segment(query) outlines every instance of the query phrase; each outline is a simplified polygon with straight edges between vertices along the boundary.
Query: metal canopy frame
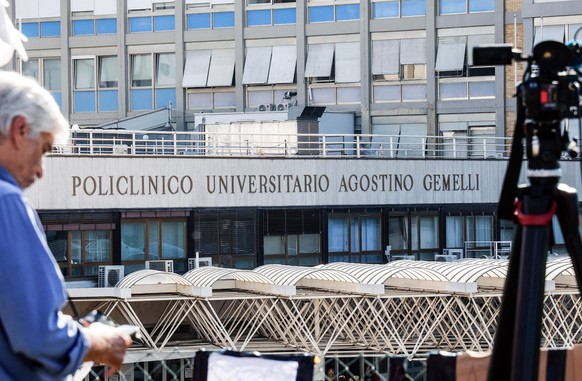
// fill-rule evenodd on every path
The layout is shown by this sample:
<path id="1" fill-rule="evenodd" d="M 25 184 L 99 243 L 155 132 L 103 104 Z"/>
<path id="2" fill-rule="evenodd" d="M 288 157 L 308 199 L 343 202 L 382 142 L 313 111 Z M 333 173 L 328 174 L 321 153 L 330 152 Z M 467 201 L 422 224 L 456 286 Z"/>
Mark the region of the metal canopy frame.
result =
<path id="1" fill-rule="evenodd" d="M 277 265 L 263 266 L 252 271 L 206 267 L 192 270 L 183 276 L 146 270 L 133 273 L 122 279 L 118 286 L 132 288 L 131 297 L 75 297 L 75 304 L 81 312 L 99 309 L 119 322 L 137 325 L 142 333 L 143 345 L 131 351 L 159 353 L 169 347 L 191 350 L 199 348 L 228 348 L 236 350 L 269 353 L 309 352 L 323 356 L 350 353 L 383 353 L 421 359 L 434 350 L 461 351 L 487 351 L 491 349 L 501 302 L 502 289 L 494 286 L 478 287 L 477 292 L 445 292 L 440 285 L 463 280 L 480 285 L 483 278 L 503 276 L 508 261 L 476 261 L 446 263 L 397 261 L 386 265 L 375 265 L 336 263 L 309 268 Z M 559 259 L 548 263 L 547 280 L 556 281 L 556 290 L 546 290 L 542 336 L 543 348 L 561 348 L 582 342 L 582 305 L 577 289 L 561 279 L 570 277 L 571 265 L 567 260 Z M 157 293 L 152 279 L 212 289 L 210 296 L 187 295 L 177 292 Z M 354 293 L 355 284 L 378 285 L 384 290 L 381 294 Z M 277 287 L 294 287 L 294 293 L 267 294 Z M 134 287 L 146 285 L 154 292 L 149 294 L 133 292 Z M 434 288 L 408 287 L 415 281 Z M 328 287 L 330 283 L 346 286 L 344 290 Z M 188 334 L 176 334 L 186 326 Z M 318 289 L 317 284 L 327 286 Z M 399 288 L 398 281 L 405 285 Z"/>

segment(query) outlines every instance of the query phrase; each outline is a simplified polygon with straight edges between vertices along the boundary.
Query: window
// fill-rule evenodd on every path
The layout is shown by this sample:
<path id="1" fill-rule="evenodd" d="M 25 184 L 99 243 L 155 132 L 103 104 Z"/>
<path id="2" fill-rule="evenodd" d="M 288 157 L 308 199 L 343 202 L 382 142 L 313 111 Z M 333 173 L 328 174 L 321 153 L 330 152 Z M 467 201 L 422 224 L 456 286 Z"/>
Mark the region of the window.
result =
<path id="1" fill-rule="evenodd" d="M 316 2 L 312 0 L 313 1 L 309 1 L 308 14 L 308 19 L 310 23 L 330 22 L 339 21 L 351 21 L 360 19 L 360 6 L 359 2 L 350 3 L 346 4 L 344 3 L 329 5 L 316 5 Z"/>
<path id="2" fill-rule="evenodd" d="M 479 216 L 471 215 L 450 215 L 446 217 L 446 248 L 469 248 L 473 249 L 480 248 L 489 252 L 490 243 L 493 239 L 493 216 L 489 215 L 483 215 Z M 474 257 L 479 254 L 472 251 L 465 254 L 469 257 Z"/>
<path id="3" fill-rule="evenodd" d="M 500 234 L 499 237 L 501 241 L 512 241 L 514 238 L 515 233 L 516 229 L 516 225 L 511 221 L 503 219 L 498 219 L 499 227 Z"/>
<path id="4" fill-rule="evenodd" d="M 439 77 L 484 76 L 490 76 L 494 75 L 494 67 L 473 67 L 472 51 L 475 46 L 494 42 L 494 36 L 491 34 L 483 34 L 480 35 L 441 37 L 438 40 L 437 58 L 434 70 L 438 72 Z"/>
<path id="5" fill-rule="evenodd" d="M 403 253 L 407 254 L 410 247 L 409 236 L 409 232 L 410 230 L 407 216 L 393 216 L 389 218 L 388 241 L 389 244 L 393 253 Z"/>
<path id="6" fill-rule="evenodd" d="M 170 103 L 175 107 L 176 101 L 176 90 L 175 53 L 158 53 L 156 54 L 139 54 L 131 56 L 131 88 L 130 92 L 131 98 L 131 111 L 156 109 L 168 107 Z"/>
<path id="7" fill-rule="evenodd" d="M 316 265 L 321 263 L 321 214 L 319 210 L 313 209 L 295 209 L 293 210 L 267 210 L 263 211 L 264 224 L 263 231 L 263 242 L 265 258 L 265 264 L 274 263 L 297 265 L 305 265 L 309 266 Z"/>
<path id="8" fill-rule="evenodd" d="M 495 115 L 491 113 L 478 113 L 468 114 L 444 114 L 439 116 L 439 133 L 443 136 L 442 141 L 444 145 L 442 155 L 446 157 L 464 158 L 473 157 L 487 158 L 492 157 L 499 157 L 502 153 L 496 151 L 501 148 L 497 146 L 495 135 Z"/>
<path id="9" fill-rule="evenodd" d="M 195 230 L 193 234 L 195 243 L 195 251 L 199 252 L 201 256 L 212 256 L 214 266 L 247 269 L 254 269 L 257 265 L 256 256 L 258 251 L 256 247 L 255 216 L 254 211 L 239 210 L 233 211 L 229 210 L 195 211 Z"/>
<path id="10" fill-rule="evenodd" d="M 234 12 L 228 11 L 216 11 L 211 13 L 193 13 L 187 15 L 187 26 L 188 30 L 201 29 L 208 29 L 212 28 L 216 29 L 221 28 L 234 28 Z"/>
<path id="11" fill-rule="evenodd" d="M 211 110 L 215 109 L 220 110 L 227 110 L 234 111 L 236 106 L 235 91 L 230 91 L 220 90 L 215 90 L 205 91 L 193 90 L 189 90 L 187 94 L 188 104 L 188 109 L 193 110 Z"/>
<path id="12" fill-rule="evenodd" d="M 62 107 L 61 75 L 61 60 L 56 58 L 53 59 L 49 58 L 29 58 L 28 62 L 21 61 L 21 72 L 23 75 L 32 77 L 38 81 L 42 86 L 50 92 L 59 106 Z"/>
<path id="13" fill-rule="evenodd" d="M 188 109 L 193 110 L 210 110 L 217 109 L 234 111 L 236 104 L 234 85 L 234 76 L 235 58 L 234 49 L 205 49 L 199 50 L 187 51 L 182 84 L 182 88 L 187 88 L 187 99 Z"/>
<path id="14" fill-rule="evenodd" d="M 175 30 L 175 18 L 174 11 L 175 5 L 173 1 L 162 1 L 158 2 L 142 1 L 134 1 L 133 3 L 129 2 L 127 7 L 129 15 L 128 24 L 130 33 L 158 32 L 171 31 Z"/>
<path id="15" fill-rule="evenodd" d="M 206 50 L 198 50 L 186 52 L 186 60 L 183 78 L 182 87 L 186 88 L 205 87 L 228 87 L 233 86 L 234 76 L 235 58 L 234 49 L 216 49 L 212 50 L 208 49 Z"/>
<path id="16" fill-rule="evenodd" d="M 26 37 L 31 38 L 35 38 L 60 37 L 60 21 L 48 21 L 38 22 L 22 22 L 22 32 Z"/>
<path id="17" fill-rule="evenodd" d="M 396 214 L 389 217 L 388 229 L 389 233 L 389 241 L 388 243 L 391 247 L 391 255 L 399 254 L 402 255 L 412 255 L 421 260 L 434 260 L 434 255 L 438 252 L 439 246 L 439 233 L 438 216 L 427 214 L 419 214 L 414 212 L 409 215 L 403 213 L 400 215 Z"/>
<path id="18" fill-rule="evenodd" d="M 118 78 L 117 57 L 110 56 L 108 57 L 101 57 L 99 61 L 99 73 L 98 100 L 98 111 L 118 111 Z"/>
<path id="19" fill-rule="evenodd" d="M 374 102 L 426 101 L 426 38 L 417 39 L 389 40 L 374 40 L 372 44 L 372 72 L 374 80 L 373 89 L 373 96 Z M 381 82 L 393 82 L 391 84 Z"/>
<path id="20" fill-rule="evenodd" d="M 534 46 L 543 41 L 549 40 L 561 42 L 565 42 L 573 40 L 578 40 L 579 42 L 582 38 L 582 23 L 564 23 L 569 20 L 562 17 L 545 17 L 543 18 L 534 18 L 534 35 L 533 46 Z"/>
<path id="21" fill-rule="evenodd" d="M 234 0 L 210 1 L 212 0 L 186 0 L 186 22 L 188 30 L 207 29 L 232 28 L 234 27 Z"/>
<path id="22" fill-rule="evenodd" d="M 426 12 L 426 0 L 375 0 L 372 4 L 372 17 L 375 19 L 391 18 L 421 16 L 425 16 Z"/>
<path id="23" fill-rule="evenodd" d="M 360 42 L 348 42 L 346 43 L 324 44 L 310 44 L 308 47 L 308 52 L 305 70 L 305 77 L 310 79 L 313 82 L 334 80 L 337 83 L 347 83 L 360 82 Z"/>
<path id="24" fill-rule="evenodd" d="M 61 0 L 27 0 L 25 1 L 15 1 L 11 3 L 15 6 L 15 17 L 21 24 L 21 29 L 24 35 L 30 38 L 60 37 L 60 23 L 59 18 L 61 15 Z"/>
<path id="25" fill-rule="evenodd" d="M 174 272 L 187 272 L 187 264 L 186 220 L 145 219 L 143 220 L 128 220 L 122 221 L 121 228 L 122 243 L 121 252 L 121 260 L 125 267 L 125 274 L 145 268 L 145 261 L 150 260 L 174 260 Z"/>
<path id="26" fill-rule="evenodd" d="M 73 113 L 96 112 L 116 112 L 118 109 L 118 61 L 116 56 L 102 56 L 100 57 L 73 58 L 74 81 L 73 94 Z"/>
<path id="27" fill-rule="evenodd" d="M 288 234 L 290 235 L 264 236 L 264 243 L 265 264 L 271 264 L 275 263 L 280 264 L 307 266 L 313 266 L 321 263 L 320 238 L 320 234 Z"/>
<path id="28" fill-rule="evenodd" d="M 393 117 L 388 116 L 384 117 L 372 117 L 373 130 L 375 135 L 372 142 L 372 147 L 380 149 L 379 154 L 390 157 L 424 157 L 426 150 L 426 145 L 427 125 L 426 116 Z M 404 179 L 400 178 L 401 184 Z"/>
<path id="29" fill-rule="evenodd" d="M 465 257 L 470 258 L 480 258 L 486 255 L 491 255 L 491 241 L 493 241 L 493 216 L 489 215 L 482 215 L 480 216 L 464 216 L 465 230 L 465 240 L 464 244 L 465 248 Z"/>
<path id="30" fill-rule="evenodd" d="M 64 276 L 78 276 L 97 275 L 99 265 L 108 265 L 112 263 L 112 255 L 111 230 L 97 230 L 55 231 L 49 230 L 46 232 L 48 244 Z"/>
<path id="31" fill-rule="evenodd" d="M 74 104 L 73 109 L 75 113 L 86 112 L 96 112 L 96 101 L 95 70 L 95 58 L 88 58 L 86 59 L 74 59 Z"/>
<path id="32" fill-rule="evenodd" d="M 243 75 L 243 84 L 274 84 L 293 83 L 295 80 L 295 73 L 297 57 L 296 46 L 269 46 L 267 47 L 249 47 L 247 50 Z"/>
<path id="33" fill-rule="evenodd" d="M 117 33 L 117 2 L 113 0 L 86 1 L 84 0 L 71 0 L 72 36 L 115 34 Z"/>
<path id="34" fill-rule="evenodd" d="M 382 263 L 381 221 L 381 217 L 380 213 L 358 213 L 354 212 L 345 214 L 341 213 L 330 213 L 328 216 L 328 253 L 330 262 L 338 261 L 360 263 Z"/>
<path id="35" fill-rule="evenodd" d="M 59 37 L 60 35 L 60 21 L 49 21 L 45 22 L 40 22 L 41 32 L 41 38 L 48 37 Z"/>
<path id="36" fill-rule="evenodd" d="M 305 72 L 305 76 L 309 82 L 309 101 L 314 105 L 355 104 L 361 102 L 361 90 L 359 85 L 361 72 L 360 67 L 360 42 L 346 42 L 344 43 L 316 44 L 309 44 Z"/>
<path id="37" fill-rule="evenodd" d="M 494 38 L 493 34 L 469 34 L 471 35 L 449 36 L 439 37 L 435 70 L 439 79 L 439 100 L 479 99 L 486 98 L 493 98 L 495 95 L 495 70 L 493 66 L 489 67 L 473 66 L 472 51 L 475 46 L 493 42 Z"/>
<path id="38" fill-rule="evenodd" d="M 247 106 L 261 111 L 276 111 L 274 110 L 282 111 L 287 109 L 292 102 L 289 96 L 285 93 L 296 92 L 295 88 L 280 86 L 267 87 L 261 86 L 263 87 L 249 87 L 247 93 Z M 264 109 L 260 106 L 262 105 L 266 108 Z"/>
<path id="39" fill-rule="evenodd" d="M 484 12 L 491 12 L 495 10 L 495 0 L 440 0 L 440 15 L 455 14 L 471 13 Z"/>
<path id="40" fill-rule="evenodd" d="M 117 34 L 117 19 L 113 18 L 104 18 L 94 19 L 89 19 L 72 20 L 72 35 L 74 36 L 93 35 L 98 34 L 96 35 Z"/>
<path id="41" fill-rule="evenodd" d="M 273 4 L 296 3 L 296 1 L 294 0 L 248 0 L 247 4 L 249 5 L 258 4 Z"/>

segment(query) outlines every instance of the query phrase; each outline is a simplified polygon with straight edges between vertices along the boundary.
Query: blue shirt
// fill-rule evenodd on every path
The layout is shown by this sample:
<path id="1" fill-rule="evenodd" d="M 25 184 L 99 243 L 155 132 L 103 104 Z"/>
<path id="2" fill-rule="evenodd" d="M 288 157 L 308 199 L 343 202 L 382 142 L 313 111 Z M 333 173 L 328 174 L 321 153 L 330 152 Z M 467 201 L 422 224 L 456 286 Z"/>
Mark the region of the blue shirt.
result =
<path id="1" fill-rule="evenodd" d="M 59 268 L 47 245 L 45 236 L 37 214 L 24 196 L 22 191 L 13 177 L 6 169 L 0 166 L 0 381 L 28 381 L 63 380 L 77 369 L 88 350 L 88 343 L 77 322 L 60 313 L 66 301 L 63 278 Z"/>

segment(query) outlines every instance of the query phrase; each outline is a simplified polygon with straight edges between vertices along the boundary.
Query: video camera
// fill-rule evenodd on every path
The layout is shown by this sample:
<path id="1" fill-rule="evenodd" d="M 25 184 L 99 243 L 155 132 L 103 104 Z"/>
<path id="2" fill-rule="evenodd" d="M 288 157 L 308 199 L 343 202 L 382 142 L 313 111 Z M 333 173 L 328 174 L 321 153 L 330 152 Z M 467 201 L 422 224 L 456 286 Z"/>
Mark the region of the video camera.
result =
<path id="1" fill-rule="evenodd" d="M 561 176 L 559 160 L 564 157 L 576 158 L 579 153 L 576 139 L 570 139 L 567 123 L 562 129 L 562 120 L 577 118 L 581 129 L 580 119 L 582 115 L 581 90 L 582 76 L 582 45 L 574 40 L 565 44 L 560 42 L 547 40 L 534 45 L 532 56 L 524 56 L 521 52 L 507 44 L 497 45 L 483 45 L 475 47 L 473 51 L 473 61 L 475 65 L 507 65 L 515 61 L 527 62 L 522 82 L 517 85 L 516 92 L 517 99 L 516 122 L 509 161 L 506 172 L 497 209 L 499 218 L 513 220 L 513 203 L 517 195 L 518 181 L 524 150 L 521 140 L 524 140 L 528 162 L 528 177 L 537 181 L 553 181 Z"/>
<path id="2" fill-rule="evenodd" d="M 484 45 L 475 47 L 473 53 L 474 65 L 507 65 L 514 61 L 527 61 L 528 65 L 524 74 L 524 80 L 518 89 L 521 93 L 522 102 L 526 110 L 526 116 L 539 122 L 553 122 L 566 118 L 579 118 L 581 113 L 580 90 L 580 84 L 582 80 L 580 69 L 582 62 L 582 45 L 575 41 L 565 44 L 555 41 L 541 41 L 535 46 L 531 57 L 523 56 L 519 50 L 512 49 L 510 45 Z"/>

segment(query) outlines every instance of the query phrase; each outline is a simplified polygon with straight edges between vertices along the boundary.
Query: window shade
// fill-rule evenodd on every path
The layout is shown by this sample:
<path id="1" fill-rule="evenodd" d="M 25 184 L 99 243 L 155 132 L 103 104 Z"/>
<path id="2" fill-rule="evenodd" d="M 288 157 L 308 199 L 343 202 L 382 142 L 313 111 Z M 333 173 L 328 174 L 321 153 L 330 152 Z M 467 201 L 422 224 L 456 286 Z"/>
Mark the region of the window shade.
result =
<path id="1" fill-rule="evenodd" d="M 268 82 L 270 84 L 289 83 L 293 83 L 295 74 L 297 51 L 295 46 L 274 46 L 272 49 L 272 54 Z"/>
<path id="2" fill-rule="evenodd" d="M 335 47 L 335 82 L 338 83 L 360 82 L 360 45 L 359 41 L 354 43 L 337 43 Z"/>
<path id="3" fill-rule="evenodd" d="M 400 41 L 400 64 L 426 64 L 426 39 L 422 38 L 420 39 L 404 39 Z"/>
<path id="4" fill-rule="evenodd" d="M 117 4 L 116 0 L 95 0 L 94 14 L 97 15 L 116 15 L 117 13 Z"/>
<path id="5" fill-rule="evenodd" d="M 196 51 L 189 51 L 186 55 L 186 62 L 183 76 L 182 87 L 186 88 L 191 87 L 206 87 L 211 57 L 211 50 L 198 50 Z"/>
<path id="6" fill-rule="evenodd" d="M 212 51 L 212 55 L 210 65 L 207 84 L 208 87 L 223 86 L 232 86 L 235 63 L 235 56 L 234 49 L 218 49 Z"/>
<path id="7" fill-rule="evenodd" d="M 465 62 L 466 36 L 457 36 L 455 37 L 448 37 L 439 39 L 438 51 L 435 69 L 437 71 L 462 71 Z"/>
<path id="8" fill-rule="evenodd" d="M 39 18 L 60 17 L 60 0 L 38 0 Z"/>
<path id="9" fill-rule="evenodd" d="M 127 0 L 127 10 L 128 10 L 151 9 L 152 7 L 152 0 Z"/>
<path id="10" fill-rule="evenodd" d="M 373 42 L 372 47 L 372 74 L 399 74 L 399 40 L 378 40 Z"/>
<path id="11" fill-rule="evenodd" d="M 542 41 L 551 40 L 553 41 L 564 42 L 564 33 L 565 29 L 563 25 L 551 25 L 547 26 L 535 26 L 534 46 Z"/>
<path id="12" fill-rule="evenodd" d="M 271 47 L 248 47 L 243 74 L 243 84 L 263 84 L 267 83 L 271 58 Z"/>
<path id="13" fill-rule="evenodd" d="M 316 44 L 308 46 L 308 54 L 305 71 L 305 78 L 316 77 L 328 77 L 331 75 L 335 46 L 332 44 Z"/>
<path id="14" fill-rule="evenodd" d="M 94 11 L 95 6 L 94 5 L 94 0 L 71 0 L 71 12 L 83 12 Z"/>

